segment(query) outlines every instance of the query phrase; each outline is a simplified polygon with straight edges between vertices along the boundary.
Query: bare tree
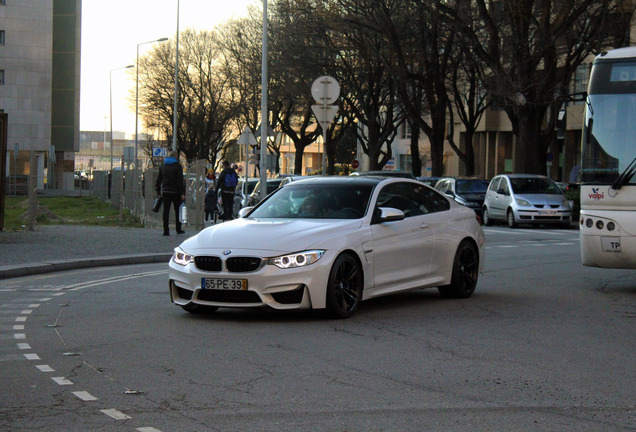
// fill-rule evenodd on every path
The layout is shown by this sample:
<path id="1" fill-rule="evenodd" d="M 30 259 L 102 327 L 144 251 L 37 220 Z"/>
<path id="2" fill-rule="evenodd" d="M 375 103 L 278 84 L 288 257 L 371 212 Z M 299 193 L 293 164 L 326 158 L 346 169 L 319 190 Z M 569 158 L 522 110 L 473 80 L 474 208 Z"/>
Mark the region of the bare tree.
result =
<path id="1" fill-rule="evenodd" d="M 568 0 L 554 1 L 526 0 L 476 0 L 469 2 L 458 0 L 439 0 L 433 3 L 461 38 L 465 49 L 482 62 L 486 72 L 484 84 L 493 101 L 503 108 L 510 119 L 517 141 L 513 168 L 515 172 L 541 173 L 544 169 L 546 154 L 554 128 L 554 116 L 548 115 L 555 102 L 555 98 L 568 84 L 577 68 L 588 55 L 600 52 L 604 44 L 621 45 L 625 34 L 624 27 L 633 13 L 633 7 L 622 1 L 606 0 Z"/>
<path id="2" fill-rule="evenodd" d="M 214 32 L 186 30 L 181 34 L 179 52 L 179 90 L 177 102 L 178 110 L 177 150 L 185 154 L 187 160 L 206 159 L 214 165 L 218 156 L 229 144 L 232 121 L 236 115 L 238 107 L 238 94 L 229 82 L 229 71 L 224 57 L 218 47 L 218 42 Z M 174 78 L 174 68 L 175 48 L 174 44 L 162 44 L 156 46 L 149 54 L 140 59 L 139 69 L 140 79 L 140 112 L 149 127 L 159 126 L 166 131 L 166 135 L 172 137 L 171 125 L 173 121 L 174 91 Z"/>

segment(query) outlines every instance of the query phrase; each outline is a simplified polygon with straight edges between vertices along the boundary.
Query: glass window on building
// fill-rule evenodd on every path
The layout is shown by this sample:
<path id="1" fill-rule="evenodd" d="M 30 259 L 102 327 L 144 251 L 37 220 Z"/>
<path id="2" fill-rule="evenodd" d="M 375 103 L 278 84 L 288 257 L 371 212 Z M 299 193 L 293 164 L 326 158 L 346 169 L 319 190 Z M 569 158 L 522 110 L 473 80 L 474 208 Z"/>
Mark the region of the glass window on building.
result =
<path id="1" fill-rule="evenodd" d="M 0 70 L 0 85 L 4 85 L 5 81 L 5 72 L 4 70 Z"/>
<path id="2" fill-rule="evenodd" d="M 587 90 L 589 74 L 589 64 L 585 63 L 578 66 L 576 70 L 574 75 L 572 93 L 579 93 L 586 92 Z M 573 104 L 578 105 L 585 103 L 584 101 L 577 101 Z"/>
<path id="3" fill-rule="evenodd" d="M 409 154 L 399 154 L 398 156 L 397 154 L 398 160 L 398 169 L 401 171 L 411 172 L 412 170 L 412 156 Z"/>
<path id="4" fill-rule="evenodd" d="M 5 45 L 5 32 L 4 30 L 0 30 L 0 45 Z"/>
<path id="5" fill-rule="evenodd" d="M 400 133 L 401 139 L 409 139 L 411 138 L 412 130 L 411 124 L 407 121 L 408 122 L 404 122 L 400 128 Z"/>

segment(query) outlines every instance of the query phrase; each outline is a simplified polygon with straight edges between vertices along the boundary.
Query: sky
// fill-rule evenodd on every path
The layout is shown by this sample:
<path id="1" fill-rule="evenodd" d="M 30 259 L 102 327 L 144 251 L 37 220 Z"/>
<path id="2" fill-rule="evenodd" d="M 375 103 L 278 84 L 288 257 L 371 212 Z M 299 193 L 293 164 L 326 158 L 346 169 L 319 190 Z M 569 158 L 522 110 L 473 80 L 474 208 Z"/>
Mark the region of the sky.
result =
<path id="1" fill-rule="evenodd" d="M 144 44 L 139 46 L 139 56 L 152 47 L 152 43 L 144 43 L 165 37 L 174 38 L 177 28 L 177 7 L 179 11 L 179 29 L 193 28 L 208 31 L 218 24 L 234 17 L 247 15 L 248 5 L 262 9 L 262 0 L 83 0 L 82 7 L 80 117 L 80 131 L 110 131 L 109 119 L 111 86 L 110 79 L 112 75 L 112 131 L 124 131 L 128 134 L 134 134 L 135 128 L 134 102 L 128 102 L 129 91 L 135 89 L 135 69 L 112 70 L 134 64 L 137 56 L 137 44 Z M 139 133 L 145 132 L 140 120 Z"/>

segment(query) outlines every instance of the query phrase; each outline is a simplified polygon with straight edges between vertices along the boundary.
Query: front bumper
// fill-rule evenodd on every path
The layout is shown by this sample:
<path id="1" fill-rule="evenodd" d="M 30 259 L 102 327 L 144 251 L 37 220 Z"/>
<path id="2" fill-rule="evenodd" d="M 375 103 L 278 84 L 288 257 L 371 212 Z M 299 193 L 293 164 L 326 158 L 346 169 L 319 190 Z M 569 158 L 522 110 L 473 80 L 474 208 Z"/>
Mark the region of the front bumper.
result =
<path id="1" fill-rule="evenodd" d="M 571 223 L 571 210 L 557 209 L 553 211 L 532 210 L 523 208 L 519 208 L 514 213 L 516 222 L 522 224 L 527 224 L 531 223 L 536 224 L 548 224 L 552 223 L 557 224 L 567 224 Z"/>
<path id="2" fill-rule="evenodd" d="M 265 265 L 253 272 L 228 272 L 223 265 L 223 271 L 214 272 L 200 270 L 193 262 L 183 267 L 171 260 L 169 266 L 169 287 L 171 299 L 174 304 L 181 306 L 195 305 L 240 308 L 255 308 L 268 307 L 279 310 L 300 309 L 320 309 L 325 307 L 326 290 L 331 261 L 330 256 L 323 256 L 319 261 L 306 267 L 290 269 L 281 269 L 273 265 Z M 247 290 L 204 289 L 201 281 L 206 278 L 221 279 L 247 279 Z"/>

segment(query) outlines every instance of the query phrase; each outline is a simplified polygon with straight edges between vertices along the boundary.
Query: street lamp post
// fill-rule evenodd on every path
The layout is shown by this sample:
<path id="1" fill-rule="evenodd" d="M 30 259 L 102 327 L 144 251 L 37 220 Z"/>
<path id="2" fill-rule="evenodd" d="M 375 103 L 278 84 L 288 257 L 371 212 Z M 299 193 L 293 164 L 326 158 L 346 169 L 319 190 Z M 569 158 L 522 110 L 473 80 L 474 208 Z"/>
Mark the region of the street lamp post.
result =
<path id="1" fill-rule="evenodd" d="M 267 97 L 268 89 L 267 84 L 268 70 L 267 66 L 268 50 L 268 40 L 267 29 L 268 25 L 267 16 L 267 0 L 263 0 L 262 35 L 262 81 L 261 120 L 260 156 L 260 163 L 259 167 L 260 173 L 260 195 L 263 199 L 267 194 L 267 178 L 265 158 L 266 158 L 268 127 L 268 101 Z"/>
<path id="2" fill-rule="evenodd" d="M 118 70 L 124 69 L 128 69 L 134 67 L 134 65 L 127 65 L 127 66 L 111 69 L 110 72 L 109 88 L 110 94 L 109 108 L 110 122 L 110 171 L 112 176 L 113 166 L 113 136 L 112 113 L 112 72 Z"/>
<path id="3" fill-rule="evenodd" d="M 137 44 L 136 61 L 136 83 L 135 100 L 136 104 L 135 109 L 135 139 L 134 156 L 135 170 L 139 170 L 138 149 L 138 93 L 139 71 L 139 49 L 140 45 L 148 44 L 156 42 L 161 42 L 166 41 L 169 39 L 165 37 L 158 39 L 140 43 Z M 137 202 L 137 197 L 136 182 L 133 182 L 132 186 L 133 190 L 134 206 L 136 210 Z"/>

